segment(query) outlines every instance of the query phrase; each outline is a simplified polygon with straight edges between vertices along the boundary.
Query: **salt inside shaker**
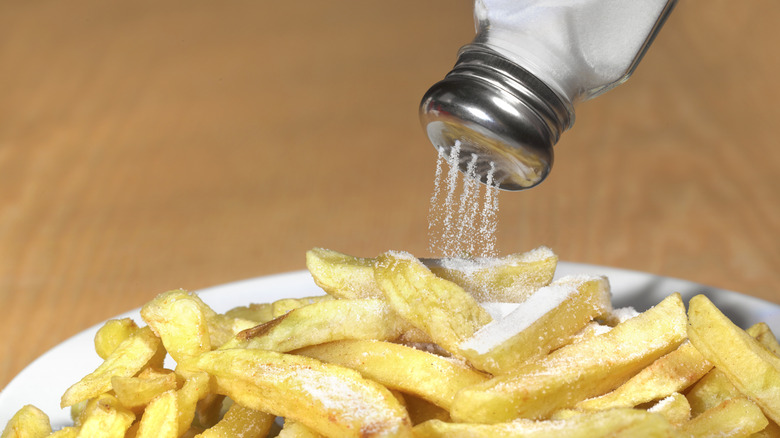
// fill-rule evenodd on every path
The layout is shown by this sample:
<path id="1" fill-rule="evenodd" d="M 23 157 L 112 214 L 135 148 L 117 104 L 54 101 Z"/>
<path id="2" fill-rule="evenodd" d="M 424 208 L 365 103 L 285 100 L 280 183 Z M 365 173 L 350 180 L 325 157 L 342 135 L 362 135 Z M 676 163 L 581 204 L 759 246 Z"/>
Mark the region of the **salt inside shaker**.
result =
<path id="1" fill-rule="evenodd" d="M 457 141 L 460 148 L 460 167 L 463 172 L 474 155 L 478 156 L 476 172 L 482 183 L 492 180 L 502 190 L 523 190 L 539 184 L 550 172 L 553 161 L 553 148 L 563 132 L 574 124 L 574 105 L 600 94 L 626 81 L 637 65 L 673 8 L 677 0 L 476 0 L 474 10 L 477 33 L 473 41 L 460 49 L 455 66 L 446 76 L 427 91 L 420 105 L 420 120 L 432 144 L 446 157 Z"/>

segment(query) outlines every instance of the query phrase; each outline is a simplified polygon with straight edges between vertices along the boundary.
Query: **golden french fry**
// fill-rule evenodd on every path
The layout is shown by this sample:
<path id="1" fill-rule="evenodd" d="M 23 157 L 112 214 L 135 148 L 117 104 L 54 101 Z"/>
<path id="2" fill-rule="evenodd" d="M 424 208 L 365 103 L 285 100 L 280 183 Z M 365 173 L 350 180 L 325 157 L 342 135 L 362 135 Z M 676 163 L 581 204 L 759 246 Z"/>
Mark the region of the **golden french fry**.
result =
<path id="1" fill-rule="evenodd" d="M 530 359 L 544 355 L 564 345 L 591 321 L 608 313 L 612 309 L 609 282 L 603 277 L 578 276 L 563 278 L 545 287 L 540 288 L 501 320 L 496 320 L 482 327 L 470 338 L 461 343 L 459 347 L 462 353 L 474 367 L 496 374 L 501 374 L 519 366 Z"/>
<path id="2" fill-rule="evenodd" d="M 194 420 L 198 403 L 201 400 L 211 391 L 211 379 L 208 374 L 201 372 L 190 372 L 181 388 L 176 393 L 178 431 L 188 429 Z"/>
<path id="3" fill-rule="evenodd" d="M 747 333 L 756 339 L 759 343 L 770 351 L 776 356 L 780 356 L 780 344 L 768 325 L 763 321 L 752 326 L 746 330 Z"/>
<path id="4" fill-rule="evenodd" d="M 734 324 L 704 295 L 697 295 L 689 301 L 689 322 L 688 335 L 691 341 L 707 360 L 714 364 L 716 368 L 723 372 L 739 391 L 760 406 L 766 416 L 776 422 L 780 422 L 780 359 L 764 347 L 752 337 Z"/>
<path id="5" fill-rule="evenodd" d="M 342 299 L 379 298 L 383 296 L 374 279 L 374 259 L 350 256 L 336 251 L 320 248 L 314 248 L 306 253 L 306 265 L 313 278 L 315 283 L 331 296 Z"/>
<path id="6" fill-rule="evenodd" d="M 144 320 L 160 338 L 165 348 L 174 360 L 179 362 L 186 358 L 196 356 L 201 353 L 211 350 L 212 346 L 208 320 L 216 314 L 196 295 L 182 290 L 173 290 L 159 295 L 141 308 L 141 315 Z"/>
<path id="7" fill-rule="evenodd" d="M 590 438 L 596 437 L 631 438 L 641 437 L 646 438 L 675 436 L 673 428 L 663 416 L 641 410 L 621 408 L 591 412 L 572 416 L 566 419 L 538 421 L 521 419 L 509 422 L 493 424 L 451 423 L 433 420 L 422 423 L 414 427 L 415 438 L 492 438 L 496 437 L 509 438 Z"/>
<path id="8" fill-rule="evenodd" d="M 25 405 L 15 413 L 6 425 L 0 437 L 3 438 L 34 438 L 45 437 L 52 433 L 49 417 L 43 411 L 32 405 Z"/>
<path id="9" fill-rule="evenodd" d="M 106 322 L 98 331 L 95 336 L 94 342 L 96 352 L 102 359 L 106 359 L 114 350 L 114 349 L 133 334 L 138 328 L 137 324 L 130 318 L 123 318 L 121 319 L 113 319 Z"/>
<path id="10" fill-rule="evenodd" d="M 273 415 L 247 408 L 235 402 L 227 411 L 222 419 L 215 425 L 205 430 L 196 437 L 201 438 L 232 438 L 236 437 L 249 438 L 262 438 L 266 437 L 275 419 Z"/>
<path id="11" fill-rule="evenodd" d="M 285 419 L 284 425 L 283 427 L 277 436 L 277 438 L 321 438 L 323 436 L 301 423 Z"/>
<path id="12" fill-rule="evenodd" d="M 151 401 L 145 409 L 137 431 L 136 438 L 177 438 L 179 434 L 179 425 L 177 420 L 178 414 L 176 391 L 171 390 L 161 394 Z"/>
<path id="13" fill-rule="evenodd" d="M 685 393 L 691 407 L 692 416 L 696 416 L 703 412 L 716 406 L 726 400 L 743 396 L 740 392 L 722 371 L 718 369 L 712 369 Z"/>
<path id="14" fill-rule="evenodd" d="M 313 346 L 295 351 L 295 353 L 356 370 L 365 377 L 380 383 L 388 388 L 415 395 L 431 402 L 448 410 L 455 395 L 461 388 L 486 381 L 488 378 L 465 364 L 426 352 L 402 345 L 374 340 L 348 340 Z"/>
<path id="15" fill-rule="evenodd" d="M 644 403 L 662 399 L 682 391 L 699 380 L 712 369 L 712 366 L 690 342 L 685 342 L 675 350 L 663 356 L 641 371 L 612 392 L 593 398 L 585 400 L 577 404 L 576 408 L 586 410 L 600 410 L 616 407 L 634 407 Z"/>
<path id="16" fill-rule="evenodd" d="M 559 258 L 548 247 L 540 247 L 531 251 L 499 258 L 455 259 L 450 258 L 438 259 L 421 259 L 422 263 L 426 265 L 436 275 L 459 285 L 481 302 L 522 302 L 539 288 L 547 285 L 552 281 Z"/>
<path id="17" fill-rule="evenodd" d="M 135 415 L 121 404 L 115 397 L 109 394 L 102 394 L 89 401 L 82 415 L 83 420 L 78 433 L 78 438 L 122 438 L 135 420 Z M 116 349 L 119 350 L 121 346 Z"/>
<path id="18" fill-rule="evenodd" d="M 686 397 L 680 393 L 674 393 L 669 396 L 659 401 L 647 410 L 650 412 L 656 413 L 664 417 L 673 425 L 677 426 L 691 419 L 691 407 Z"/>
<path id="19" fill-rule="evenodd" d="M 149 404 L 156 397 L 168 391 L 175 390 L 178 385 L 177 378 L 174 372 L 156 375 L 146 378 L 140 377 L 114 376 L 111 380 L 111 385 L 117 398 L 125 407 L 134 408 Z"/>
<path id="20" fill-rule="evenodd" d="M 253 409 L 298 421 L 324 435 L 338 437 L 390 436 L 407 437 L 411 435 L 410 421 L 404 409 L 389 390 L 375 382 L 363 378 L 356 371 L 334 365 L 326 364 L 311 358 L 256 349 L 225 349 L 206 353 L 195 359 L 193 365 L 215 377 L 218 392 L 226 395 L 236 402 Z"/>
<path id="21" fill-rule="evenodd" d="M 516 418 L 543 419 L 557 410 L 571 407 L 582 400 L 602 394 L 615 388 L 658 358 L 679 346 L 685 339 L 686 322 L 684 305 L 679 294 L 673 294 L 651 309 L 618 325 L 608 332 L 578 343 L 568 345 L 503 375 L 497 376 L 486 382 L 462 389 L 456 396 L 450 412 L 454 420 L 463 422 L 494 423 L 510 421 Z"/>
<path id="22" fill-rule="evenodd" d="M 758 406 L 744 397 L 727 400 L 695 417 L 681 426 L 681 430 L 688 435 L 694 437 L 746 437 L 767 427 L 768 421 Z"/>
<path id="23" fill-rule="evenodd" d="M 230 340 L 239 332 L 257 325 L 254 321 L 218 314 L 201 300 L 196 294 L 180 290 L 172 290 L 158 296 L 142 308 L 141 315 L 144 319 L 160 338 L 173 359 L 178 362 L 184 359 L 218 347 Z"/>
<path id="24" fill-rule="evenodd" d="M 724 401 L 729 399 L 741 397 L 743 395 L 739 391 L 723 372 L 717 369 L 712 369 L 708 374 L 703 377 L 687 391 L 686 396 L 688 398 L 693 416 L 695 416 L 718 405 Z M 746 332 L 757 339 L 762 345 L 771 349 L 774 336 L 768 326 L 762 322 L 747 329 Z"/>
<path id="25" fill-rule="evenodd" d="M 81 401 L 92 398 L 111 389 L 111 379 L 116 376 L 133 376 L 142 369 L 157 355 L 161 345 L 160 341 L 147 326 L 137 330 L 117 347 L 94 372 L 86 376 L 67 390 L 61 399 L 61 407 L 71 406 Z"/>
<path id="26" fill-rule="evenodd" d="M 344 299 L 321 301 L 292 310 L 284 315 L 266 323 L 239 333 L 234 340 L 225 344 L 224 348 L 244 347 L 283 352 L 291 351 L 306 346 L 347 339 L 368 339 L 395 340 L 412 329 L 411 325 L 395 313 L 384 301 L 376 299 L 356 300 Z"/>
<path id="27" fill-rule="evenodd" d="M 460 355 L 460 343 L 469 338 L 480 328 L 492 320 L 491 316 L 479 305 L 475 299 L 462 288 L 454 283 L 437 277 L 417 259 L 407 253 L 395 252 L 388 252 L 378 256 L 375 271 L 375 277 L 388 303 L 399 315 L 429 335 L 433 341 L 452 354 Z"/>

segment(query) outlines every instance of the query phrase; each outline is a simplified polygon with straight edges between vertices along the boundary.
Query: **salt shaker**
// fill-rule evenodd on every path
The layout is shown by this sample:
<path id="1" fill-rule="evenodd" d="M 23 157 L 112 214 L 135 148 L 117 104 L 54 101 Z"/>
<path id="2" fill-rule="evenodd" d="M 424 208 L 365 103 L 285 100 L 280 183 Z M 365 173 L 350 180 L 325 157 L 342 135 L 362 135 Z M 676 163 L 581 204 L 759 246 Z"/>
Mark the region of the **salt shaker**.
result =
<path id="1" fill-rule="evenodd" d="M 575 105 L 600 94 L 626 81 L 637 65 L 673 8 L 677 0 L 476 0 L 474 10 L 477 33 L 473 41 L 460 49 L 455 66 L 446 76 L 427 91 L 420 105 L 420 120 L 432 144 L 446 156 L 456 143 L 460 149 L 461 171 L 477 156 L 476 173 L 483 183 L 491 181 L 503 190 L 521 190 L 536 186 L 549 174 L 553 161 L 553 148 L 562 133 L 573 125 Z"/>

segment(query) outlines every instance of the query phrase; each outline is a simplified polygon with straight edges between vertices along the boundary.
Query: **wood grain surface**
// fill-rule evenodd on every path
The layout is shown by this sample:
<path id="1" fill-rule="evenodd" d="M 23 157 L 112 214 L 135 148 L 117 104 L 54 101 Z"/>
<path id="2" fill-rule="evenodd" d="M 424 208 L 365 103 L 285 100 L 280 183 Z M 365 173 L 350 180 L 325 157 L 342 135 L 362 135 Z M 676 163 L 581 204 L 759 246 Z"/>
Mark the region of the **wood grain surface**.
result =
<path id="1" fill-rule="evenodd" d="M 418 124 L 417 107 L 423 92 L 451 68 L 458 48 L 474 36 L 470 0 L 392 1 L 233 1 L 109 2 L 93 0 L 49 1 L 7 0 L 0 2 L 0 388 L 41 353 L 83 329 L 139 305 L 171 288 L 197 289 L 240 279 L 304 268 L 304 251 L 319 246 L 368 257 L 395 248 L 428 256 L 427 217 L 436 156 Z M 498 237 L 501 254 L 547 245 L 568 261 L 606 265 L 689 279 L 780 303 L 780 80 L 780 1 L 682 0 L 631 80 L 603 96 L 577 107 L 577 122 L 556 147 L 556 165 L 550 178 L 535 190 L 501 194 Z"/>

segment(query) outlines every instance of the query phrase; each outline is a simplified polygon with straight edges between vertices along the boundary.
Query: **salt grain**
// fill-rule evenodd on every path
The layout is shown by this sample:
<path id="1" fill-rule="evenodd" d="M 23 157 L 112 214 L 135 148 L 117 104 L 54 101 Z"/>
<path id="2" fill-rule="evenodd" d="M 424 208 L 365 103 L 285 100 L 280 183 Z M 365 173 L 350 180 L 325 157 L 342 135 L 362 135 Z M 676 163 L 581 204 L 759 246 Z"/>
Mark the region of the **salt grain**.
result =
<path id="1" fill-rule="evenodd" d="M 625 307 L 621 308 L 614 309 L 611 313 L 612 317 L 617 321 L 615 322 L 621 323 L 640 314 L 632 307 Z"/>

